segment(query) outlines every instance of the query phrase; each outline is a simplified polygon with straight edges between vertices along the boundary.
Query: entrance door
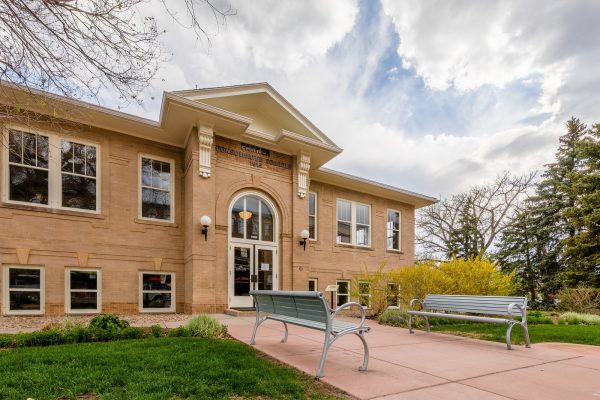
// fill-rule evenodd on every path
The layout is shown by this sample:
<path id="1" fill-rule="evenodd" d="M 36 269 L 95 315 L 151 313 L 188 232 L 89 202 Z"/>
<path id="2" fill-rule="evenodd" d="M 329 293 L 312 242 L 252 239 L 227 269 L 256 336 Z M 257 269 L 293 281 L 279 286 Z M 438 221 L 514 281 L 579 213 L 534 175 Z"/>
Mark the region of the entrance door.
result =
<path id="1" fill-rule="evenodd" d="M 230 265 L 229 270 L 230 280 L 230 296 L 229 303 L 230 307 L 239 308 L 250 308 L 254 306 L 252 297 L 249 295 L 250 290 L 276 290 L 278 277 L 277 264 L 277 252 L 276 247 L 241 243 L 230 243 Z"/>

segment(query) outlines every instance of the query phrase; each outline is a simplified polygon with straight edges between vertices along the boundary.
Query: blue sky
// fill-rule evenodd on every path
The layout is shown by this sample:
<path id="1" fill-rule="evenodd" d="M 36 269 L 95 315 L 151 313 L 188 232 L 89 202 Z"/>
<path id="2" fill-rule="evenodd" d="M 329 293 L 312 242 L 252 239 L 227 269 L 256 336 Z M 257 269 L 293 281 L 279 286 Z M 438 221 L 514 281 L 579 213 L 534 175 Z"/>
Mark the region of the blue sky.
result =
<path id="1" fill-rule="evenodd" d="M 219 27 L 207 14 L 205 24 L 211 36 L 211 47 L 187 30 L 174 24 L 161 12 L 156 12 L 159 23 L 168 29 L 162 39 L 165 53 L 172 54 L 162 66 L 154 85 L 144 93 L 145 106 L 128 105 L 124 111 L 157 119 L 162 91 L 268 81 L 345 150 L 328 167 L 432 195 L 447 195 L 493 179 L 499 173 L 507 170 L 517 174 L 539 169 L 552 159 L 564 123 L 572 114 L 588 122 L 598 121 L 600 78 L 600 50 L 596 41 L 600 34 L 600 1 L 584 0 L 558 2 L 510 0 L 478 2 L 464 0 L 394 1 L 311 0 L 302 2 L 267 0 L 252 1 L 232 0 L 231 5 L 238 12 Z M 109 106 L 117 104 L 112 92 L 106 92 L 103 102 Z M 145 11 L 149 14 L 162 9 L 151 2 Z"/>

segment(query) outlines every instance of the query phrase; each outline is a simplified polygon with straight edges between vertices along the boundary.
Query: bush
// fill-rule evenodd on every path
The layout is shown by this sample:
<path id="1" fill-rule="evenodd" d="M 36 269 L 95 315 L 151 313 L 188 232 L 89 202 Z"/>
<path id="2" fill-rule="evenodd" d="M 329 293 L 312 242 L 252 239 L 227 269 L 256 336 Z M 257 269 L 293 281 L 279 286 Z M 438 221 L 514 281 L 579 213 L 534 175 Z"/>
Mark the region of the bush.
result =
<path id="1" fill-rule="evenodd" d="M 12 338 L 15 336 L 11 335 L 0 335 L 0 348 L 9 348 L 13 346 L 14 339 Z"/>
<path id="2" fill-rule="evenodd" d="M 27 333 L 19 333 L 15 335 L 15 347 L 40 346 L 46 346 L 64 343 L 61 332 L 55 329 L 54 330 L 38 331 Z"/>
<path id="3" fill-rule="evenodd" d="M 186 327 L 182 326 L 170 330 L 168 333 L 169 338 L 170 337 L 187 337 L 191 336 L 191 332 Z"/>
<path id="4" fill-rule="evenodd" d="M 106 342 L 120 339 L 119 331 L 115 330 L 111 330 L 98 328 L 89 328 L 92 335 L 92 341 L 102 342 Z"/>
<path id="5" fill-rule="evenodd" d="M 146 338 L 148 335 L 144 329 L 140 327 L 127 327 L 122 329 L 119 333 L 119 338 L 122 339 L 137 339 Z"/>
<path id="6" fill-rule="evenodd" d="M 118 331 L 124 328 L 129 327 L 129 323 L 125 320 L 120 319 L 119 317 L 113 314 L 102 314 L 93 318 L 89 323 L 89 327 L 94 330 L 98 329 L 105 330 L 114 331 Z"/>
<path id="7" fill-rule="evenodd" d="M 388 309 L 382 313 L 378 317 L 378 321 L 380 324 L 398 327 L 408 327 L 408 320 L 409 316 L 406 310 L 400 309 Z M 413 318 L 413 328 L 421 327 L 423 321 L 419 318 L 420 319 Z"/>
<path id="8" fill-rule="evenodd" d="M 222 338 L 226 336 L 227 332 L 227 327 L 223 325 L 214 318 L 206 314 L 199 314 L 191 318 L 186 327 L 192 336 L 202 338 Z"/>
<path id="9" fill-rule="evenodd" d="M 585 287 L 580 287 L 576 288 L 567 288 L 562 290 L 558 295 L 559 303 L 558 308 L 564 311 L 570 311 L 579 313 L 600 314 L 600 289 Z"/>
<path id="10" fill-rule="evenodd" d="M 527 313 L 527 323 L 530 325 L 549 325 L 554 324 L 554 322 L 552 318 L 548 315 L 539 311 L 531 311 Z M 515 317 L 515 319 L 521 319 Z"/>
<path id="11" fill-rule="evenodd" d="M 592 314 L 586 314 L 571 312 L 567 312 L 559 316 L 559 324 L 570 325 L 600 325 L 600 316 Z"/>
<path id="12" fill-rule="evenodd" d="M 150 326 L 150 332 L 153 337 L 157 338 L 163 336 L 163 330 L 161 326 L 157 324 Z"/>

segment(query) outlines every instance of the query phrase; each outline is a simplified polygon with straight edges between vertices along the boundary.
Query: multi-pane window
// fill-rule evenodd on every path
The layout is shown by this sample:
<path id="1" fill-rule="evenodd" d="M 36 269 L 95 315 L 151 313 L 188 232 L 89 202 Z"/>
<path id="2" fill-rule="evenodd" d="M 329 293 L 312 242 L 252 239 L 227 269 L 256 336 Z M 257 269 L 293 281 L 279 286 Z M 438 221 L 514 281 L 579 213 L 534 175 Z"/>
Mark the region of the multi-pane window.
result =
<path id="1" fill-rule="evenodd" d="M 140 311 L 155 311 L 160 312 L 175 311 L 175 273 L 160 273 L 140 272 Z"/>
<path id="2" fill-rule="evenodd" d="M 24 266 L 22 267 L 10 266 L 5 268 L 4 273 L 4 285 L 3 289 L 4 295 L 4 314 L 43 314 L 44 310 L 44 271 L 42 267 Z"/>
<path id="3" fill-rule="evenodd" d="M 90 210 L 97 210 L 97 169 L 96 171 L 97 150 L 96 146 L 78 143 L 67 140 L 61 140 L 61 191 L 62 199 L 61 203 L 62 207 Z"/>
<path id="4" fill-rule="evenodd" d="M 336 292 L 337 300 L 336 298 L 337 303 L 336 303 L 338 307 L 349 302 L 350 288 L 350 281 L 344 280 L 337 280 L 336 283 L 338 287 L 337 294 Z"/>
<path id="5" fill-rule="evenodd" d="M 371 238 L 370 229 L 371 222 L 370 213 L 370 206 L 365 204 L 339 199 L 337 201 L 337 243 L 348 244 L 352 244 L 360 246 L 369 246 Z"/>
<path id="6" fill-rule="evenodd" d="M 369 308 L 371 303 L 371 283 L 367 281 L 359 281 L 358 286 L 358 302 L 363 306 Z"/>
<path id="7" fill-rule="evenodd" d="M 390 307 L 398 307 L 399 305 L 399 288 L 398 284 L 394 283 L 388 283 L 387 286 L 388 286 L 387 295 L 387 306 Z"/>
<path id="8" fill-rule="evenodd" d="M 22 203 L 56 208 L 73 209 L 84 211 L 99 212 L 99 193 L 97 165 L 98 161 L 98 146 L 91 144 L 86 144 L 52 135 L 27 132 L 16 129 L 8 129 L 7 161 L 8 177 L 5 190 L 5 199 L 10 202 Z"/>
<path id="9" fill-rule="evenodd" d="M 273 211 L 269 205 L 262 199 L 253 195 L 247 195 L 240 198 L 234 203 L 231 213 L 231 236 L 235 238 L 255 240 L 272 242 L 275 238 L 274 228 L 275 216 Z"/>
<path id="10" fill-rule="evenodd" d="M 313 192 L 309 192 L 309 239 L 313 240 L 317 240 L 317 194 Z"/>
<path id="11" fill-rule="evenodd" d="M 400 241 L 400 212 L 392 210 L 387 210 L 387 250 L 401 250 Z"/>
<path id="12" fill-rule="evenodd" d="M 140 214 L 142 218 L 161 220 L 172 221 L 174 217 L 173 212 L 173 161 L 159 160 L 147 157 L 141 157 L 141 180 L 140 185 L 141 199 Z"/>
<path id="13" fill-rule="evenodd" d="M 100 270 L 86 269 L 67 269 L 66 274 L 65 285 L 67 289 L 66 298 L 66 302 L 67 312 L 74 313 L 96 313 L 101 311 L 101 274 Z"/>
<path id="14" fill-rule="evenodd" d="M 18 202 L 49 205 L 49 164 L 50 154 L 49 137 L 43 135 L 25 132 L 11 129 L 8 134 L 8 159 L 9 185 L 8 196 L 9 200 Z"/>
<path id="15" fill-rule="evenodd" d="M 318 291 L 318 282 L 316 278 L 311 278 L 309 279 L 308 280 L 308 290 L 311 291 Z"/>

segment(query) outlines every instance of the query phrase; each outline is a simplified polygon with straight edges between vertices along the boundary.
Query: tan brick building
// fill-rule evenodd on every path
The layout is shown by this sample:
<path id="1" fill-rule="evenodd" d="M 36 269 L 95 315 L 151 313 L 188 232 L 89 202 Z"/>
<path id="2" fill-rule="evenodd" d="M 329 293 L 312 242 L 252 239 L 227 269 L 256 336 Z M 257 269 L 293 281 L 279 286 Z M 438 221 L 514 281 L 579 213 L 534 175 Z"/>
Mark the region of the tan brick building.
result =
<path id="1" fill-rule="evenodd" d="M 114 312 L 218 312 L 228 308 L 253 307 L 248 292 L 251 288 L 283 290 L 324 290 L 327 285 L 338 283 L 337 303 L 347 302 L 352 278 L 365 265 L 373 268 L 384 260 L 392 267 L 414 262 L 414 209 L 434 203 L 433 198 L 326 169 L 322 166 L 342 151 L 267 83 L 165 93 L 158 122 L 43 93 L 30 93 L 16 87 L 4 87 L 0 101 L 9 107 L 2 121 L 0 225 L 0 304 L 3 315 Z M 303 245 L 302 236 L 310 236 Z"/>

